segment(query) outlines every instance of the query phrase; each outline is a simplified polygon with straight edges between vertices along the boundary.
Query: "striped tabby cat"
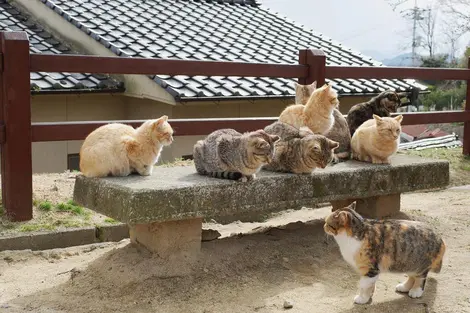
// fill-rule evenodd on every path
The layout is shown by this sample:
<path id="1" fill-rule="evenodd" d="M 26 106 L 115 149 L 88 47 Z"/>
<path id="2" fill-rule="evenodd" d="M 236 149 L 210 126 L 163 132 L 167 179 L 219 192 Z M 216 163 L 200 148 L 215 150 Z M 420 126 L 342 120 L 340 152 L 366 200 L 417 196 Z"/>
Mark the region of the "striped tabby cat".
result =
<path id="1" fill-rule="evenodd" d="M 268 164 L 263 166 L 263 169 L 276 172 L 286 172 L 298 174 L 309 174 L 317 167 L 324 168 L 333 160 L 334 150 L 340 145 L 336 142 L 328 139 L 324 136 L 315 134 L 307 128 L 302 128 L 299 130 L 292 126 L 278 121 L 266 127 L 265 130 L 268 134 L 277 135 L 282 139 L 275 143 L 275 152 L 272 161 Z"/>
<path id="2" fill-rule="evenodd" d="M 274 144 L 280 137 L 268 134 L 263 130 L 259 130 L 252 132 L 242 134 L 233 129 L 220 129 L 210 134 L 203 140 L 199 140 L 195 145 L 193 151 L 194 162 L 197 172 L 202 175 L 206 175 L 217 178 L 246 181 L 255 179 L 255 174 L 261 169 L 262 165 L 269 163 L 272 159 L 274 154 Z"/>
<path id="3" fill-rule="evenodd" d="M 334 236 L 343 257 L 361 276 L 359 283 L 359 294 L 355 296 L 354 302 L 358 304 L 367 304 L 375 292 L 375 285 L 380 273 L 386 272 L 399 273 L 405 273 L 409 276 L 406 281 L 397 285 L 396 290 L 407 294 L 412 298 L 419 298 L 423 294 L 428 273 L 432 272 L 439 273 L 441 269 L 446 246 L 442 238 L 426 225 L 415 221 L 397 220 L 375 220 L 362 218 L 355 210 L 355 202 L 349 206 L 332 212 L 325 220 L 324 229 L 327 234 Z"/>

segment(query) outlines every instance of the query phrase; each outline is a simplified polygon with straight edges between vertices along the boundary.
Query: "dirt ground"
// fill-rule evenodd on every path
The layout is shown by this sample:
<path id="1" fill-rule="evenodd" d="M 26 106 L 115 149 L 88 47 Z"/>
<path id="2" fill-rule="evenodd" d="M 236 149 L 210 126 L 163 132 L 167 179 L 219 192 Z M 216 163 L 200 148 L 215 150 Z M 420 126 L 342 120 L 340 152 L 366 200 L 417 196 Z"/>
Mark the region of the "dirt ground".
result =
<path id="1" fill-rule="evenodd" d="M 265 223 L 235 223 L 228 225 L 210 225 L 220 230 L 224 238 L 203 243 L 201 258 L 196 262 L 191 264 L 159 259 L 127 241 L 38 252 L 24 251 L 0 251 L 0 312 L 133 312 L 198 313 L 295 312 L 349 313 L 358 312 L 378 312 L 385 313 L 400 312 L 423 313 L 430 312 L 449 313 L 470 312 L 470 234 L 468 230 L 470 223 L 470 188 L 427 193 L 404 195 L 402 202 L 403 212 L 396 218 L 409 218 L 428 222 L 442 233 L 448 246 L 443 268 L 440 274 L 431 274 L 423 298 L 414 300 L 395 292 L 395 285 L 403 279 L 403 275 L 383 274 L 379 280 L 372 304 L 363 306 L 353 305 L 353 298 L 356 292 L 358 277 L 342 259 L 335 241 L 323 233 L 322 220 L 330 208 L 312 210 L 306 209 L 281 214 Z M 293 301 L 293 309 L 283 309 L 284 300 Z M 240 232 L 244 235 L 229 235 Z"/>

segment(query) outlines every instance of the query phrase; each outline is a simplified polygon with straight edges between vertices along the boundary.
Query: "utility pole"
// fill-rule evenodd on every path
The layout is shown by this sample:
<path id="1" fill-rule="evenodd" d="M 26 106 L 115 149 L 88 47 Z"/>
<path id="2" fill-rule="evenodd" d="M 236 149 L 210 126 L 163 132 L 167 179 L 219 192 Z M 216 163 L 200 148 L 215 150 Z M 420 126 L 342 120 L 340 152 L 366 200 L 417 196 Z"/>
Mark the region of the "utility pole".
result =
<path id="1" fill-rule="evenodd" d="M 413 11 L 413 25 L 412 44 L 412 65 L 413 67 L 417 65 L 416 49 L 417 45 L 416 31 L 416 27 L 418 15 L 417 12 L 418 14 L 417 0 L 415 0 Z"/>

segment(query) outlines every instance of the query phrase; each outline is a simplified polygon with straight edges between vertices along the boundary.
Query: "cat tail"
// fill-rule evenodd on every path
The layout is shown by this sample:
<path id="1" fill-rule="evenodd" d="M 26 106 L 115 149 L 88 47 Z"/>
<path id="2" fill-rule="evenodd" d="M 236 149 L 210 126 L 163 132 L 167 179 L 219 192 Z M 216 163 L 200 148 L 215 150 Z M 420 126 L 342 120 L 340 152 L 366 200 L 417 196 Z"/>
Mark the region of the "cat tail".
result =
<path id="1" fill-rule="evenodd" d="M 242 178 L 244 176 L 239 172 L 230 172 L 224 171 L 222 172 L 208 172 L 207 175 L 211 177 L 225 179 L 234 180 L 238 180 Z"/>
<path id="2" fill-rule="evenodd" d="M 442 239 L 439 252 L 432 262 L 430 270 L 435 273 L 440 273 L 442 266 L 443 261 L 443 257 L 445 253 L 446 249 L 446 245 L 444 241 Z"/>

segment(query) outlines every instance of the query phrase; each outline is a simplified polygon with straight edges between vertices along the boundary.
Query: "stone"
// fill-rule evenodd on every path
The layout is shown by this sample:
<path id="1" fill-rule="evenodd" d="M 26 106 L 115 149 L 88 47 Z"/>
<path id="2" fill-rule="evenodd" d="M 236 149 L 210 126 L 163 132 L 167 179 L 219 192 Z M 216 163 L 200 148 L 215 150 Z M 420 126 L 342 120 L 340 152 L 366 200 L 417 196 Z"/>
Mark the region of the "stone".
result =
<path id="1" fill-rule="evenodd" d="M 289 309 L 293 308 L 293 302 L 290 300 L 285 300 L 283 306 L 285 309 Z"/>
<path id="2" fill-rule="evenodd" d="M 261 171 L 255 180 L 245 183 L 208 177 L 196 174 L 194 166 L 156 167 L 151 176 L 145 177 L 134 175 L 125 177 L 87 178 L 81 175 L 77 176 L 74 191 L 74 201 L 83 206 L 127 224 L 146 224 L 154 222 L 198 217 L 202 217 L 206 220 L 214 219 L 222 223 L 237 221 L 254 221 L 264 218 L 271 213 L 291 209 L 298 209 L 304 206 L 312 207 L 317 203 L 351 199 L 373 198 L 375 202 L 380 203 L 377 197 L 430 189 L 447 187 L 449 180 L 449 161 L 428 159 L 414 156 L 396 155 L 391 158 L 391 165 L 379 165 L 351 160 L 321 169 L 315 170 L 312 175 L 298 175 Z"/>
<path id="3" fill-rule="evenodd" d="M 189 260 L 193 260 L 199 253 L 201 245 L 202 218 L 194 218 L 190 219 L 177 220 L 162 222 L 156 222 L 144 224 L 133 224 L 129 226 L 129 230 L 130 238 L 132 243 L 139 244 L 143 246 L 160 257 L 166 259 L 174 256 Z"/>

